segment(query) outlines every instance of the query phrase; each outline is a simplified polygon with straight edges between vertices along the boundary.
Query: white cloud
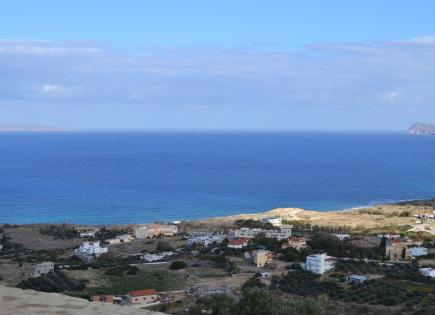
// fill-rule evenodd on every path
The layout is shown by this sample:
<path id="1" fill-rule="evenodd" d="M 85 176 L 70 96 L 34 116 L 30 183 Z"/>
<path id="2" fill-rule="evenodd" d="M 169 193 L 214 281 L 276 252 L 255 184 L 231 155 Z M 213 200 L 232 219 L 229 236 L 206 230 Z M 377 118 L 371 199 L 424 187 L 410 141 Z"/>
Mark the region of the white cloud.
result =
<path id="1" fill-rule="evenodd" d="M 395 42 L 355 43 L 344 43 L 310 46 L 300 53 L 240 49 L 147 47 L 140 53 L 131 54 L 121 53 L 93 43 L 85 42 L 13 41 L 0 41 L 0 100 L 13 100 L 17 102 L 47 101 L 83 103 L 91 107 L 93 103 L 118 103 L 125 107 L 143 105 L 160 107 L 169 106 L 209 107 L 218 106 L 225 107 L 244 106 L 269 108 L 274 106 L 287 107 L 322 107 L 341 108 L 390 105 L 400 106 L 412 103 L 418 105 L 435 103 L 435 44 L 435 37 L 426 36 L 419 38 Z"/>

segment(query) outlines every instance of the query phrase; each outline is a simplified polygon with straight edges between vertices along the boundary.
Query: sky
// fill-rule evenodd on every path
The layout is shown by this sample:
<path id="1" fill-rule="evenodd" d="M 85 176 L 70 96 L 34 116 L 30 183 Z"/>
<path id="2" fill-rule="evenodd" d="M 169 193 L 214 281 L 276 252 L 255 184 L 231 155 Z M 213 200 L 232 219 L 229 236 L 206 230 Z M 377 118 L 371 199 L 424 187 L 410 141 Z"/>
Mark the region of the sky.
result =
<path id="1" fill-rule="evenodd" d="M 27 124 L 71 128 L 161 129 L 248 129 L 271 130 L 403 130 L 416 121 L 435 123 L 435 2 L 429 0 L 333 1 L 205 1 L 128 1 L 31 1 L 12 0 L 0 2 L 0 124 Z"/>

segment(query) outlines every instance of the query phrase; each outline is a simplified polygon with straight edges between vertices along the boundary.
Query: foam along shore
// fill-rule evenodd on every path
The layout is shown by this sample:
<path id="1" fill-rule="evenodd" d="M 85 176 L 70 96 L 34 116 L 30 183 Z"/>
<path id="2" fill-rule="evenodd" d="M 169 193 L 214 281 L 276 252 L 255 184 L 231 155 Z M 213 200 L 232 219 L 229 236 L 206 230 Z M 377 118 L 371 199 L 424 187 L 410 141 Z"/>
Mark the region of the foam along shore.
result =
<path id="1" fill-rule="evenodd" d="M 163 313 L 149 311 L 141 309 L 136 309 L 132 307 L 125 307 L 113 304 L 105 303 L 100 303 L 90 302 L 86 300 L 56 293 L 47 293 L 30 290 L 26 290 L 10 287 L 0 286 L 0 313 L 3 315 L 16 315 L 43 314 L 47 315 L 54 314 L 87 315 L 104 315 L 108 314 L 131 315 L 163 315 Z"/>

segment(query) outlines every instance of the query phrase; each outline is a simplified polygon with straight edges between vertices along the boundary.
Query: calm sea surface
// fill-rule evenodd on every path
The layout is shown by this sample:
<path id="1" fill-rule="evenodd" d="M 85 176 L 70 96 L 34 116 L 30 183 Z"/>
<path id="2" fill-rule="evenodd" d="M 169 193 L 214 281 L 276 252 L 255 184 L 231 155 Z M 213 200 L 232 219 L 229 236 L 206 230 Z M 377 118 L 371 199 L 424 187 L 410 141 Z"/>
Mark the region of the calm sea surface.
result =
<path id="1" fill-rule="evenodd" d="M 278 207 L 298 207 L 321 210 L 339 209 L 407 199 L 435 197 L 435 137 L 398 134 L 352 133 L 225 133 L 125 132 L 113 133 L 84 132 L 80 133 L 0 133 L 0 223 L 58 222 L 85 223 L 114 223 L 147 222 L 159 220 L 190 219 L 269 210 Z"/>

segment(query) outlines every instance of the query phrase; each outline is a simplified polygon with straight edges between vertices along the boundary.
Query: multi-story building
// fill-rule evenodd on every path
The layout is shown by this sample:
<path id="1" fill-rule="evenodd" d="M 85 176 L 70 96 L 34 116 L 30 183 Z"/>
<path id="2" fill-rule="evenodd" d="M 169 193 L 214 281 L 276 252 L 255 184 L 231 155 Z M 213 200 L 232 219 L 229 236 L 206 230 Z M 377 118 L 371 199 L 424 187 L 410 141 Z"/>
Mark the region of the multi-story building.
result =
<path id="1" fill-rule="evenodd" d="M 322 274 L 329 270 L 333 268 L 334 264 L 333 258 L 325 254 L 314 254 L 312 255 L 307 256 L 306 260 L 305 269 L 316 274 Z"/>
<path id="2" fill-rule="evenodd" d="M 273 254 L 271 251 L 265 250 L 257 250 L 253 252 L 254 260 L 254 265 L 257 267 L 263 267 L 267 265 L 269 263 L 273 261 Z"/>

